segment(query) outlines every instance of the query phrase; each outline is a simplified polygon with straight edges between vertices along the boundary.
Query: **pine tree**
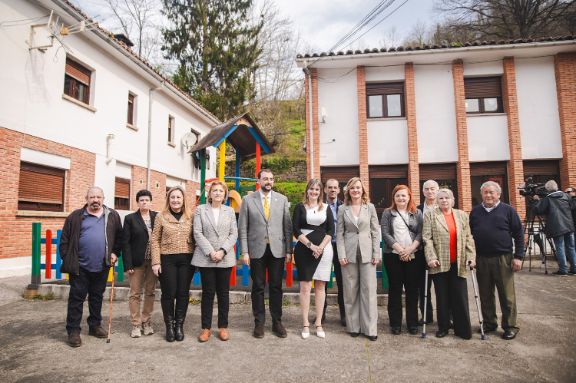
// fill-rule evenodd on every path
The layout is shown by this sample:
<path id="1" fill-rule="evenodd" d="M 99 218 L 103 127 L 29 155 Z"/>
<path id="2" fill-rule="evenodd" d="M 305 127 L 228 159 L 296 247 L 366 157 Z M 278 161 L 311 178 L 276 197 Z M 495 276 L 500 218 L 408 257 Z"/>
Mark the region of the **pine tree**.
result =
<path id="1" fill-rule="evenodd" d="M 262 26 L 262 19 L 255 23 L 251 18 L 252 0 L 163 0 L 164 7 L 163 12 L 171 24 L 162 30 L 164 41 L 162 48 L 167 58 L 178 62 L 178 67 L 173 76 L 173 81 L 180 87 L 189 93 L 220 119 L 224 120 L 239 113 L 244 102 L 254 98 L 254 75 L 261 52 L 258 42 L 258 36 Z"/>

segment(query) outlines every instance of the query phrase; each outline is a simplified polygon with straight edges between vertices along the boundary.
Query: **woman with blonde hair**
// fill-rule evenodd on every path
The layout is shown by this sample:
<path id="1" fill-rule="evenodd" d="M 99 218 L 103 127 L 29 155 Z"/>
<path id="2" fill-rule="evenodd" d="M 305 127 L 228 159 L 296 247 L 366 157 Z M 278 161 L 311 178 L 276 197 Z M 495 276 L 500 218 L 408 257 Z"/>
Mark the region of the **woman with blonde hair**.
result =
<path id="1" fill-rule="evenodd" d="M 370 341 L 375 341 L 377 337 L 377 293 L 376 266 L 381 262 L 381 253 L 380 246 L 381 236 L 380 227 L 375 207 L 369 200 L 367 193 L 360 178 L 355 176 L 349 180 L 345 189 L 345 201 L 338 211 L 336 240 L 338 256 L 342 269 L 347 330 L 353 338 L 363 333 Z"/>
<path id="2" fill-rule="evenodd" d="M 208 203 L 198 206 L 195 212 L 193 230 L 196 246 L 191 264 L 199 269 L 202 283 L 201 320 L 202 330 L 198 337 L 199 342 L 207 342 L 211 335 L 211 331 L 214 297 L 217 293 L 218 309 L 218 336 L 220 340 L 225 341 L 229 340 L 228 323 L 229 299 L 229 287 L 231 270 L 236 263 L 234 248 L 238 235 L 236 219 L 234 209 L 224 204 L 228 197 L 228 187 L 223 181 L 212 181 L 208 191 Z"/>
<path id="3" fill-rule="evenodd" d="M 424 217 L 423 234 L 425 255 L 434 283 L 436 294 L 438 329 L 435 336 L 440 338 L 446 336 L 448 332 L 451 312 L 453 319 L 454 332 L 456 336 L 465 339 L 471 339 L 471 327 L 468 301 L 467 282 L 466 278 L 469 268 L 475 266 L 476 255 L 474 242 L 469 224 L 468 214 L 461 210 L 454 209 L 454 197 L 452 191 L 448 189 L 439 189 L 437 196 L 438 207 L 425 213 Z"/>
<path id="4" fill-rule="evenodd" d="M 170 189 L 167 193 L 166 203 L 162 212 L 157 215 L 155 225 L 152 233 L 151 244 L 152 268 L 155 275 L 159 277 L 162 292 L 161 303 L 166 329 L 166 339 L 169 342 L 184 340 L 183 326 L 188 306 L 190 285 L 195 269 L 191 264 L 192 255 L 194 248 L 192 233 L 192 216 L 187 206 L 184 189 L 178 186 Z"/>
<path id="5" fill-rule="evenodd" d="M 304 340 L 310 336 L 308 316 L 309 312 L 312 281 L 314 281 L 315 287 L 316 335 L 321 338 L 325 338 L 325 333 L 322 327 L 321 321 L 324 308 L 326 282 L 330 280 L 333 252 L 331 241 L 333 234 L 334 221 L 331 209 L 323 202 L 324 196 L 322 182 L 317 179 L 312 179 L 308 182 L 304 195 L 303 202 L 298 204 L 295 208 L 292 221 L 293 225 L 293 233 L 298 241 L 294 249 L 294 255 L 300 283 L 300 303 L 303 319 L 303 329 L 301 335 Z"/>

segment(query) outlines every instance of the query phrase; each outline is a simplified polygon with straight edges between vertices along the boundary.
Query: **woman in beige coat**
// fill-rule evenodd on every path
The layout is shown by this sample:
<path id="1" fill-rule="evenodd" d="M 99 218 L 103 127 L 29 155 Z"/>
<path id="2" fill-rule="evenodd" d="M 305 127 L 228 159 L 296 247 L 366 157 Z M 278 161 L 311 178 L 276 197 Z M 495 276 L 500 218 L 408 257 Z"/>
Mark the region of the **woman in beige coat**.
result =
<path id="1" fill-rule="evenodd" d="M 181 187 L 173 187 L 168 191 L 164 210 L 156 218 L 151 240 L 152 269 L 155 275 L 159 277 L 162 292 L 161 303 L 166 329 L 166 339 L 169 342 L 184 340 L 183 326 L 186 315 L 189 299 L 189 288 L 195 270 L 191 263 L 193 250 L 192 225 L 192 218 L 186 203 L 184 191 Z"/>
<path id="2" fill-rule="evenodd" d="M 207 342 L 211 334 L 212 317 L 215 292 L 218 298 L 218 335 L 221 340 L 226 342 L 229 338 L 228 325 L 229 297 L 229 287 L 231 271 L 236 262 L 234 248 L 238 235 L 235 213 L 233 209 L 223 204 L 227 200 L 228 190 L 226 184 L 221 181 L 213 181 L 208 191 L 208 203 L 197 207 L 194 218 L 194 236 L 196 243 L 192 264 L 200 270 L 202 285 L 201 318 L 202 330 L 198 337 L 199 342 Z"/>
<path id="3" fill-rule="evenodd" d="M 448 333 L 451 312 L 452 315 L 455 335 L 465 339 L 471 339 L 471 328 L 468 301 L 467 283 L 466 279 L 468 267 L 475 267 L 475 247 L 469 224 L 468 214 L 463 211 L 454 208 L 454 197 L 452 191 L 448 189 L 440 189 L 437 194 L 438 208 L 428 211 L 424 216 L 423 236 L 425 255 L 435 286 L 437 306 L 438 330 L 435 337 L 445 337 Z"/>
<path id="4" fill-rule="evenodd" d="M 354 177 L 348 181 L 345 191 L 345 203 L 338 209 L 337 230 L 337 242 L 338 256 L 342 269 L 347 329 L 352 337 L 356 337 L 361 333 L 374 342 L 377 338 L 377 320 L 378 316 L 377 303 L 377 292 L 376 267 L 381 261 L 381 252 L 380 247 L 381 233 L 375 206 L 369 202 L 368 196 L 360 178 Z"/>

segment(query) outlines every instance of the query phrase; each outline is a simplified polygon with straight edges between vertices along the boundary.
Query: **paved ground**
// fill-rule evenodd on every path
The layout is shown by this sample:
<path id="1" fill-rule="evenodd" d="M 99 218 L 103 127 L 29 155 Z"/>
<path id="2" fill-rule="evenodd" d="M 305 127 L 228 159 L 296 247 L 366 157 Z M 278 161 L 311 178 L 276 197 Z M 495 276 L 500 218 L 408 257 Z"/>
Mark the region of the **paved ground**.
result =
<path id="1" fill-rule="evenodd" d="M 299 334 L 301 320 L 298 305 L 286 305 L 284 315 L 284 322 L 289 331 L 288 339 L 279 339 L 272 335 L 268 325 L 265 339 L 259 340 L 251 337 L 252 323 L 249 304 L 236 304 L 231 307 L 230 320 L 231 340 L 223 343 L 214 337 L 206 344 L 199 344 L 195 339 L 200 327 L 200 306 L 195 304 L 190 307 L 185 327 L 186 339 L 182 342 L 168 343 L 164 341 L 159 304 L 153 318 L 159 333 L 145 338 L 131 339 L 127 302 L 114 303 L 114 331 L 111 343 L 87 336 L 83 328 L 83 346 L 75 350 L 67 346 L 64 325 L 66 300 L 27 301 L 19 297 L 28 280 L 21 277 L 0 279 L 0 382 L 256 382 L 450 382 L 455 381 L 478 382 L 576 382 L 576 276 L 554 277 L 537 269 L 530 273 L 523 271 L 516 276 L 521 331 L 515 340 L 507 342 L 494 334 L 483 342 L 475 332 L 473 340 L 464 341 L 451 336 L 440 339 L 434 337 L 435 325 L 429 326 L 429 336 L 425 339 L 404 333 L 400 336 L 391 336 L 387 330 L 387 316 L 385 307 L 380 307 L 379 337 L 375 343 L 363 338 L 350 338 L 336 320 L 337 306 L 330 307 L 325 340 L 314 337 L 302 341 Z M 475 305 L 471 294 L 470 303 L 474 330 L 478 329 Z M 103 312 L 108 313 L 108 304 L 104 304 Z"/>

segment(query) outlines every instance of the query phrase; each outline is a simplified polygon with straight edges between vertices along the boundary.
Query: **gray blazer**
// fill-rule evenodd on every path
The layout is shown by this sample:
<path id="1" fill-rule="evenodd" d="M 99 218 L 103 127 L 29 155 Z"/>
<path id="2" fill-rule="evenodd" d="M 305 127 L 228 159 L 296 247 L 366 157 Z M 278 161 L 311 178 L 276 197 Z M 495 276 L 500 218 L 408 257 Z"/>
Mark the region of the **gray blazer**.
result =
<path id="1" fill-rule="evenodd" d="M 380 249 L 381 233 L 376 210 L 372 202 L 361 206 L 357 225 L 352 213 L 352 206 L 343 204 L 339 207 L 336 234 L 338 256 L 339 260 L 346 259 L 351 263 L 357 263 L 356 257 L 358 246 L 360 249 L 362 263 L 370 263 L 372 259 L 381 260 L 382 253 Z"/>
<path id="2" fill-rule="evenodd" d="M 392 245 L 397 242 L 394 236 L 393 221 L 398 215 L 397 210 L 387 209 L 383 213 L 381 219 L 381 224 L 382 238 L 384 242 L 383 251 L 385 253 L 392 253 L 393 250 Z M 423 216 L 421 211 L 417 209 L 415 213 L 408 213 L 409 217 L 407 222 L 411 239 L 420 243 L 422 243 Z"/>
<path id="3" fill-rule="evenodd" d="M 192 265 L 199 267 L 218 267 L 225 268 L 234 266 L 236 263 L 236 258 L 234 248 L 238 235 L 235 213 L 233 209 L 226 205 L 221 206 L 218 223 L 216 226 L 209 204 L 204 204 L 197 207 L 194 218 L 193 228 L 193 232 L 196 243 L 192 261 Z M 222 248 L 225 249 L 227 253 L 221 261 L 217 263 L 213 262 L 209 255 L 213 251 L 217 251 Z"/>
<path id="4" fill-rule="evenodd" d="M 270 191 L 270 216 L 268 222 L 265 218 L 261 198 L 261 193 L 257 191 L 244 197 L 242 202 L 239 219 L 239 233 L 241 249 L 241 254 L 249 254 L 250 258 L 261 258 L 264 254 L 268 241 L 273 256 L 277 258 L 282 258 L 291 253 L 292 231 L 292 227 L 289 209 L 289 204 L 287 198 L 283 195 L 274 191 Z"/>

